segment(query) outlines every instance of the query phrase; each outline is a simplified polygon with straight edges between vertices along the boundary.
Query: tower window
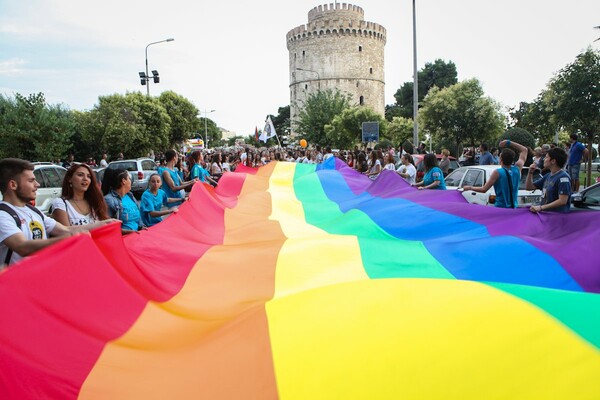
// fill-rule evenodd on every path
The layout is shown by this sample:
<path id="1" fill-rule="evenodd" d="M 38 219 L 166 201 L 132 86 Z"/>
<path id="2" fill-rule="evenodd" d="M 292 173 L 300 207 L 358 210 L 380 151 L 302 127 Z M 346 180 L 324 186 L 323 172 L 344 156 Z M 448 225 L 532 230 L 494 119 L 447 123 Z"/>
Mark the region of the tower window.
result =
<path id="1" fill-rule="evenodd" d="M 362 46 L 359 46 L 358 49 L 359 52 L 362 52 Z"/>
<path id="2" fill-rule="evenodd" d="M 356 87 L 359 87 L 359 83 L 358 80 L 356 83 Z"/>
<path id="3" fill-rule="evenodd" d="M 360 96 L 359 100 L 359 104 L 362 105 L 364 105 L 364 96 Z"/>
<path id="4" fill-rule="evenodd" d="M 306 83 L 305 85 L 305 89 L 308 89 L 308 85 Z"/>
<path id="5" fill-rule="evenodd" d="M 305 56 L 305 52 L 303 49 L 302 54 L 303 58 Z"/>
<path id="6" fill-rule="evenodd" d="M 373 69 L 371 66 L 370 70 L 370 74 L 373 74 Z"/>

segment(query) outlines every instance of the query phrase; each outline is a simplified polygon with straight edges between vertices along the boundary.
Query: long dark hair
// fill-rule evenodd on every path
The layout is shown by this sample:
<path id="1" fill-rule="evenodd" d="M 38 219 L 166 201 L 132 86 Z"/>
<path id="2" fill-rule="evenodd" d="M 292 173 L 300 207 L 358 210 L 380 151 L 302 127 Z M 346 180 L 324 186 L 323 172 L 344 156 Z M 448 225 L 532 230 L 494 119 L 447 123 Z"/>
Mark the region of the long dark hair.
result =
<path id="1" fill-rule="evenodd" d="M 423 163 L 424 163 L 425 170 L 428 171 L 432 169 L 433 168 L 438 166 L 437 158 L 435 154 L 431 153 L 429 153 L 424 155 Z"/>
<path id="2" fill-rule="evenodd" d="M 112 190 L 116 190 L 120 188 L 122 184 L 122 180 L 126 178 L 129 173 L 126 169 L 118 168 L 120 169 L 114 169 L 106 168 L 104 178 L 102 184 L 102 192 L 104 195 L 108 194 Z"/>
<path id="3" fill-rule="evenodd" d="M 64 177 L 62 185 L 62 198 L 68 200 L 72 199 L 74 194 L 72 186 L 70 182 L 75 172 L 80 168 L 85 168 L 90 175 L 90 184 L 88 188 L 84 193 L 84 198 L 89 204 L 93 217 L 99 220 L 104 220 L 109 218 L 107 212 L 107 206 L 102 193 L 99 188 L 95 173 L 87 164 L 73 164 L 67 171 Z"/>

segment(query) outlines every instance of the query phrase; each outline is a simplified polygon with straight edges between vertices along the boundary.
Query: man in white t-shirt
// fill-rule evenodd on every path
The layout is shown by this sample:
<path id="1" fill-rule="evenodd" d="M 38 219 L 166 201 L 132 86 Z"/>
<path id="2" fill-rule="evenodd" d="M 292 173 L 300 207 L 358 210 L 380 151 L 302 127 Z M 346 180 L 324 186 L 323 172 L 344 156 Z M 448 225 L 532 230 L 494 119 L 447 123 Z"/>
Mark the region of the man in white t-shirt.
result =
<path id="1" fill-rule="evenodd" d="M 113 220 L 102 221 L 90 225 L 66 227 L 49 217 L 45 216 L 28 204 L 36 198 L 36 192 L 39 186 L 34 175 L 34 165 L 28 161 L 14 158 L 8 158 L 0 161 L 0 191 L 3 195 L 2 208 L 0 212 L 0 269 L 7 265 L 11 265 L 23 258 L 62 239 L 73 234 L 90 230 Z M 14 216 L 20 221 L 20 229 Z"/>
<path id="2" fill-rule="evenodd" d="M 413 164 L 413 160 L 411 155 L 407 153 L 403 153 L 401 157 L 401 161 L 402 165 L 398 167 L 396 171 L 399 175 L 403 177 L 408 183 L 412 185 L 412 184 L 416 183 L 416 169 Z"/>

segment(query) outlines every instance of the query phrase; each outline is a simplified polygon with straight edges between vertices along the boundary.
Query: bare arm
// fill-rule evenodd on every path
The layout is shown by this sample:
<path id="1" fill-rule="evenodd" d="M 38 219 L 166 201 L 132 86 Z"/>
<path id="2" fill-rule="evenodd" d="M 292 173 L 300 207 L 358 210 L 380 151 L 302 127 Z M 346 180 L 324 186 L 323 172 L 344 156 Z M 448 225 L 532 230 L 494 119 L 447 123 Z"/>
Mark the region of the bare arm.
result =
<path id="1" fill-rule="evenodd" d="M 25 257 L 30 255 L 61 240 L 68 236 L 60 236 L 47 239 L 37 240 L 29 240 L 21 233 L 17 233 L 5 239 L 3 243 L 9 248 L 21 256 Z"/>
<path id="2" fill-rule="evenodd" d="M 162 175 L 164 182 L 168 185 L 170 189 L 174 192 L 184 189 L 189 186 L 193 184 L 196 180 L 189 181 L 182 184 L 178 186 L 174 184 L 174 182 L 170 175 L 168 171 L 163 171 L 163 177 Z"/>
<path id="3" fill-rule="evenodd" d="M 463 186 L 463 190 L 471 190 L 476 192 L 483 193 L 487 192 L 493 185 L 497 180 L 499 176 L 498 170 L 494 170 L 491 174 L 489 179 L 488 180 L 485 185 L 478 187 L 476 187 L 468 185 Z"/>
<path id="4" fill-rule="evenodd" d="M 567 204 L 568 203 L 569 195 L 567 194 L 560 194 L 558 198 L 554 201 L 550 203 L 543 205 L 533 205 L 530 207 L 530 211 L 533 212 L 539 212 L 549 210 L 563 206 Z"/>
<path id="5" fill-rule="evenodd" d="M 535 162 L 529 167 L 529 171 L 528 174 L 526 178 L 526 190 L 533 190 L 537 189 L 533 183 L 533 179 L 532 178 L 534 174 L 537 169 L 537 166 Z"/>
<path id="6" fill-rule="evenodd" d="M 528 153 L 528 149 L 524 146 L 520 144 L 515 142 L 511 142 L 510 140 L 504 140 L 500 142 L 499 147 L 506 147 L 515 149 L 519 152 L 519 157 L 515 164 L 520 170 L 521 170 L 525 163 L 527 158 Z"/>
<path id="7" fill-rule="evenodd" d="M 70 224 L 67 212 L 63 210 L 58 209 L 54 209 L 51 216 L 54 219 L 58 222 L 65 226 L 69 226 Z"/>

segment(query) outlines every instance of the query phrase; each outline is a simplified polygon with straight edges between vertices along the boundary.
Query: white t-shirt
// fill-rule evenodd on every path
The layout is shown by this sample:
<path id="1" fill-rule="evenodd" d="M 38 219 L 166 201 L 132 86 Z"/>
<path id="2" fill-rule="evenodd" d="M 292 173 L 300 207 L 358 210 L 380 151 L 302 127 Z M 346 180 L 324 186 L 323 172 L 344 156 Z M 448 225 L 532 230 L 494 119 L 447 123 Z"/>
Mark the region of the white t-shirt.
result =
<path id="1" fill-rule="evenodd" d="M 108 165 L 108 163 L 105 159 L 101 159 L 100 163 L 100 167 L 104 167 L 105 169 Z"/>
<path id="2" fill-rule="evenodd" d="M 384 166 L 384 169 L 395 171 L 396 169 L 394 164 L 393 163 L 389 163 Z"/>
<path id="3" fill-rule="evenodd" d="M 409 184 L 413 184 L 417 182 L 415 181 L 416 175 L 416 169 L 413 164 L 410 164 L 406 165 L 402 165 L 398 167 L 397 172 L 404 173 L 408 174 L 410 176 L 408 178 L 404 178 Z"/>
<path id="4" fill-rule="evenodd" d="M 42 218 L 34 211 L 26 207 L 17 207 L 5 202 L 1 202 L 15 210 L 21 221 L 21 228 L 19 229 L 11 215 L 5 211 L 0 211 L 0 265 L 4 264 L 9 248 L 4 244 L 4 240 L 20 232 L 24 235 L 27 240 L 47 239 L 47 233 L 52 232 L 56 225 L 56 221 L 49 217 Z M 20 255 L 13 251 L 9 266 L 23 258 Z"/>
<path id="5" fill-rule="evenodd" d="M 330 158 L 334 156 L 333 155 L 332 153 L 326 153 L 323 157 L 323 161 L 325 161 Z"/>
<path id="6" fill-rule="evenodd" d="M 220 165 L 222 165 L 222 168 L 223 172 L 231 172 L 229 163 L 228 162 L 224 162 Z"/>
<path id="7" fill-rule="evenodd" d="M 52 210 L 56 209 L 61 210 L 67 212 L 69 220 L 71 226 L 76 225 L 85 225 L 93 223 L 97 221 L 91 214 L 84 215 L 80 214 L 69 200 L 64 200 L 61 198 L 55 198 L 53 201 L 51 206 Z"/>

